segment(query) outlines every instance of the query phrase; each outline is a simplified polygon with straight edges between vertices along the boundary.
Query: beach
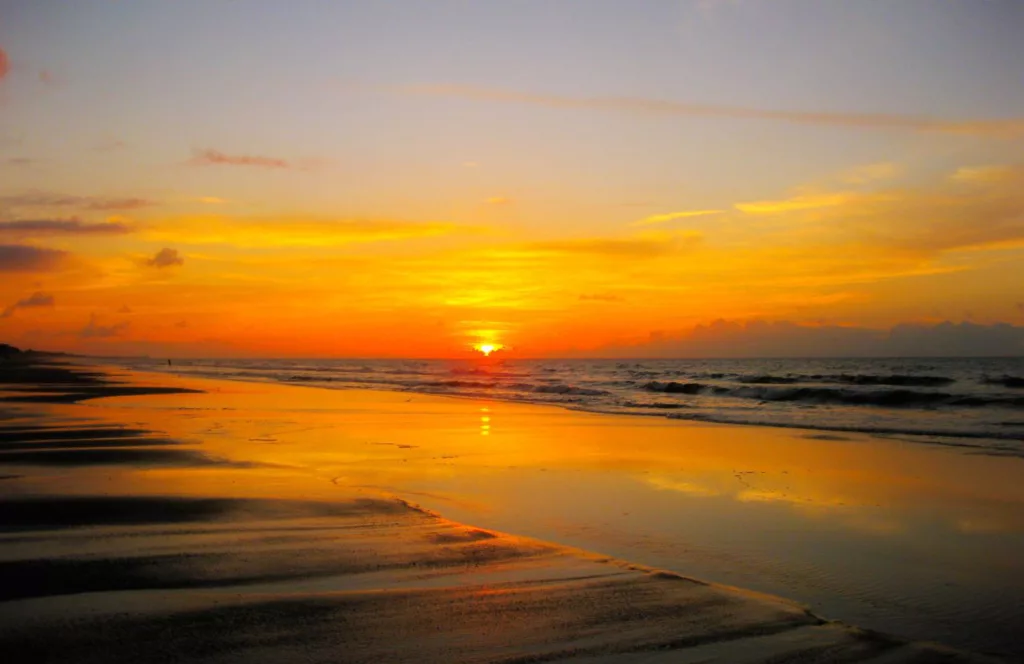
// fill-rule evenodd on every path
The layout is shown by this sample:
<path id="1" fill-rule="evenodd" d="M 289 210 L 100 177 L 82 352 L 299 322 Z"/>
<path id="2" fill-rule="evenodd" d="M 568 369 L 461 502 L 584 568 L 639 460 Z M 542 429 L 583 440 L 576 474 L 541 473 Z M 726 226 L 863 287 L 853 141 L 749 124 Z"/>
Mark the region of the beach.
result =
<path id="1" fill-rule="evenodd" d="M 339 390 L 136 372 L 51 361 L 4 367 L 0 376 L 0 646 L 18 661 L 287 661 L 932 662 L 1013 661 L 1019 614 L 1022 516 L 1021 460 L 897 439 L 575 412 L 551 406 L 373 390 Z"/>

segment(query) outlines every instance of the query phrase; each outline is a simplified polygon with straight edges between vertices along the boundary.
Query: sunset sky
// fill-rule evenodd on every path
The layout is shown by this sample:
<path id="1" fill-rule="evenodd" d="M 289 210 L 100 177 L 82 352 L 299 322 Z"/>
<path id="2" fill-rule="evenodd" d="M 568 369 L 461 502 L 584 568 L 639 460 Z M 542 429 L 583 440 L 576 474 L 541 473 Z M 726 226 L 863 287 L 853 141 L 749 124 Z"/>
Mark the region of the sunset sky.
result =
<path id="1" fill-rule="evenodd" d="M 768 326 L 800 345 L 806 328 L 887 330 L 899 324 L 1024 325 L 1024 3 L 1014 0 L 489 0 L 299 1 L 259 0 L 0 0 L 0 342 L 81 353 L 183 355 L 464 357 L 477 344 L 503 345 L 520 356 L 642 354 L 669 341 Z"/>

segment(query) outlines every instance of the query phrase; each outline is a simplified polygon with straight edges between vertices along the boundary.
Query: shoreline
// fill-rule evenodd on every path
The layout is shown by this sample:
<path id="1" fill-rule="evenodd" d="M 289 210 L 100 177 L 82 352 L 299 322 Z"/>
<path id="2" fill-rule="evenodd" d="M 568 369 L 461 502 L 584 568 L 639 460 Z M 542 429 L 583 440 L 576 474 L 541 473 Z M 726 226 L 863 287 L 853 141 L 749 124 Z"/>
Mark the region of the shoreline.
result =
<path id="1" fill-rule="evenodd" d="M 151 402 L 170 403 L 176 394 L 187 398 L 202 396 L 203 400 L 216 402 L 216 394 L 191 391 L 185 384 L 192 383 L 192 390 L 200 389 L 202 381 L 216 383 L 226 379 L 194 378 L 177 377 L 178 386 L 148 386 L 158 391 L 146 393 L 147 386 L 138 384 L 141 377 L 145 383 L 145 375 L 140 376 L 143 372 L 130 372 L 125 377 L 133 382 L 133 390 L 127 393 L 135 396 L 125 396 L 124 387 L 120 387 L 120 398 L 111 401 L 126 405 L 130 401 L 132 405 L 125 408 L 125 412 L 108 413 L 110 409 L 99 402 L 100 408 L 87 409 L 89 415 L 100 415 L 119 426 L 102 427 L 94 426 L 96 430 L 84 435 L 70 435 L 85 430 L 80 424 L 66 424 L 62 426 L 50 426 L 47 422 L 61 424 L 56 417 L 70 417 L 69 413 L 78 407 L 45 393 L 29 394 L 27 398 L 8 402 L 21 412 L 21 418 L 27 421 L 12 428 L 5 420 L 1 425 L 8 430 L 3 439 L 6 441 L 17 439 L 22 447 L 31 447 L 32 444 L 23 442 L 26 434 L 42 432 L 52 438 L 55 430 L 63 431 L 63 442 L 46 451 L 33 449 L 37 462 L 41 455 L 65 453 L 65 457 L 79 457 L 77 462 L 73 458 L 62 465 L 59 462 L 55 467 L 59 469 L 54 477 L 47 477 L 45 472 L 27 492 L 17 492 L 4 494 L 10 497 L 20 495 L 27 500 L 8 500 L 5 509 L 8 515 L 15 514 L 17 508 L 27 508 L 22 514 L 24 525 L 32 525 L 32 519 L 36 519 L 36 526 L 63 526 L 63 530 L 51 530 L 49 535 L 36 538 L 48 546 L 63 550 L 79 531 L 74 528 L 127 528 L 133 531 L 132 537 L 152 541 L 152 547 L 161 548 L 158 539 L 171 537 L 170 535 L 147 531 L 162 522 L 159 528 L 173 528 L 174 524 L 196 524 L 188 527 L 192 530 L 207 530 L 215 524 L 208 521 L 209 515 L 215 512 L 215 523 L 222 523 L 223 518 L 230 524 L 229 530 L 237 535 L 249 531 L 252 518 L 257 517 L 255 524 L 265 523 L 268 520 L 279 523 L 283 518 L 292 524 L 289 527 L 313 528 L 314 532 L 324 528 L 332 529 L 333 525 L 326 525 L 324 520 L 351 517 L 345 510 L 358 512 L 356 520 L 350 524 L 356 531 L 368 529 L 367 518 L 372 526 L 388 530 L 388 542 L 395 539 L 404 543 L 401 546 L 410 546 L 412 565 L 393 569 L 422 569 L 425 557 L 427 560 L 437 560 L 429 557 L 434 554 L 424 552 L 420 545 L 409 541 L 409 535 L 400 527 L 397 531 L 391 526 L 378 523 L 382 517 L 385 521 L 397 519 L 399 521 L 411 519 L 415 524 L 404 524 L 422 534 L 428 530 L 427 542 L 446 548 L 446 555 L 456 554 L 453 562 L 427 563 L 428 569 L 439 563 L 444 570 L 455 564 L 456 567 L 448 572 L 446 583 L 466 584 L 469 575 L 481 573 L 502 588 L 509 588 L 512 594 L 526 592 L 524 588 L 544 588 L 548 594 L 562 592 L 551 585 L 551 578 L 559 579 L 556 586 L 570 584 L 572 591 L 554 604 L 562 619 L 580 620 L 579 607 L 573 608 L 575 594 L 589 598 L 589 602 L 611 602 L 618 606 L 621 615 L 609 624 L 602 627 L 601 631 L 613 631 L 620 628 L 638 630 L 636 633 L 638 641 L 632 644 L 588 642 L 574 645 L 566 651 L 564 633 L 555 637 L 548 631 L 551 643 L 561 644 L 552 654 L 553 658 L 572 657 L 590 654 L 610 657 L 627 657 L 628 653 L 653 652 L 667 648 L 666 654 L 679 651 L 680 649 L 704 649 L 710 653 L 716 652 L 716 648 L 734 649 L 736 661 L 760 661 L 766 642 L 778 649 L 777 653 L 788 653 L 795 655 L 804 649 L 832 648 L 851 656 L 848 661 L 858 661 L 861 656 L 874 656 L 886 652 L 893 657 L 892 661 L 901 661 L 904 655 L 909 659 L 926 655 L 943 658 L 941 661 L 989 661 L 979 658 L 973 659 L 970 656 L 940 648 L 930 649 L 929 645 L 907 644 L 904 641 L 871 633 L 821 619 L 788 600 L 756 592 L 749 592 L 723 584 L 712 584 L 687 578 L 673 572 L 663 572 L 648 566 L 631 564 L 563 546 L 505 534 L 495 530 L 482 530 L 443 519 L 430 511 L 419 509 L 407 504 L 404 506 L 419 516 L 411 516 L 404 511 L 373 504 L 358 502 L 380 500 L 366 497 L 362 489 L 339 494 L 339 484 L 333 481 L 325 483 L 331 486 L 320 486 L 326 478 L 320 478 L 315 486 L 307 484 L 301 477 L 308 477 L 307 470 L 296 473 L 300 477 L 296 478 L 294 469 L 284 469 L 254 458 L 242 459 L 229 455 L 216 455 L 219 450 L 202 440 L 198 448 L 190 448 L 186 440 L 178 440 L 178 432 L 161 430 L 144 425 L 132 429 L 135 425 L 124 421 L 126 415 L 134 412 L 131 409 L 134 405 L 148 400 Z M 298 571 L 292 580 L 269 581 L 270 585 L 259 580 L 260 574 L 274 576 L 274 561 L 285 568 L 294 567 L 297 564 L 289 558 L 287 561 L 274 552 L 274 546 L 257 537 L 257 541 L 263 542 L 263 548 L 254 548 L 252 556 L 258 558 L 263 555 L 266 559 L 260 566 L 262 571 L 255 576 L 242 576 L 243 586 L 225 585 L 225 589 L 231 592 L 242 590 L 250 594 L 261 588 L 260 592 L 278 593 L 284 591 L 291 594 L 304 583 L 312 583 L 317 590 L 316 597 L 320 597 L 330 583 L 326 579 L 335 578 L 333 593 L 363 592 L 351 589 L 353 571 L 338 574 L 339 570 L 325 563 L 326 568 L 314 570 L 310 577 L 310 569 Z M 728 605 L 732 607 L 726 615 L 734 617 L 748 615 L 767 615 L 763 611 L 768 611 L 773 616 L 767 623 L 762 622 L 750 627 L 728 630 L 717 637 L 714 633 L 694 633 L 692 636 L 667 638 L 667 634 L 692 622 L 693 618 L 686 618 L 679 612 L 683 610 L 669 607 L 687 607 L 686 612 L 699 614 L 695 624 L 703 624 L 714 612 L 702 616 L 700 607 L 709 602 L 712 607 L 729 597 Z M 174 595 L 174 590 L 154 591 L 153 588 L 167 588 L 165 576 L 153 579 L 144 575 L 139 588 L 109 587 L 112 580 L 121 576 L 116 574 L 107 577 L 108 587 L 87 589 L 84 595 L 55 595 L 50 599 L 5 599 L 9 601 L 0 603 L 0 607 L 11 608 L 11 603 L 22 604 L 21 608 L 41 611 L 44 617 L 52 610 L 65 610 L 64 604 L 78 605 L 81 601 L 87 604 L 90 597 L 108 594 L 116 590 L 119 594 L 164 592 L 167 595 Z M 95 505 L 90 506 L 80 501 L 87 500 L 89 495 L 97 495 L 90 487 L 98 479 L 90 475 L 91 470 L 106 467 L 101 457 L 98 464 L 95 456 L 82 464 L 82 455 L 88 456 L 96 451 L 107 452 L 107 461 L 125 475 L 121 491 L 115 491 L 113 495 L 124 494 L 129 502 L 122 505 L 114 498 L 97 509 Z M 236 484 L 243 475 L 263 478 L 260 481 L 277 482 L 268 493 L 259 493 L 267 487 L 244 486 L 242 494 L 216 497 L 227 485 L 219 480 L 210 485 L 215 491 L 202 487 L 197 491 L 195 485 L 203 473 L 216 479 L 220 473 Z M 61 486 L 61 491 L 50 495 L 66 511 L 69 505 L 86 505 L 83 512 L 86 524 L 46 523 L 46 519 L 38 515 L 48 509 L 52 513 L 53 504 L 47 505 L 47 490 L 52 492 L 55 486 Z M 38 528 L 20 529 L 23 534 L 8 538 L 7 535 L 0 537 L 0 553 L 8 560 L 12 543 L 15 547 L 15 560 L 21 562 L 9 571 L 19 573 L 12 578 L 25 579 L 25 559 L 17 557 L 18 538 Z M 616 575 L 622 573 L 629 578 L 625 582 L 615 577 L 614 587 L 605 588 L 603 585 L 600 590 L 592 587 L 586 579 L 603 578 L 608 569 L 591 567 L 591 564 L 617 567 Z M 147 493 L 156 488 L 149 483 L 170 479 L 167 487 L 178 487 L 179 491 L 187 487 L 177 484 L 180 478 L 189 482 L 188 490 L 173 498 Z M 128 521 L 118 524 L 88 523 L 89 519 L 99 518 L 97 515 L 118 513 L 136 514 L 141 523 L 132 522 L 129 516 Z M 20 635 L 14 641 L 19 648 L 43 646 L 24 630 L 32 631 L 22 623 L 15 630 Z M 260 441 L 258 438 L 249 438 L 246 442 L 236 435 L 228 433 L 232 444 L 243 449 L 253 448 L 262 443 L 271 444 L 269 435 Z M 424 581 L 378 577 L 384 585 L 378 592 L 395 592 L 387 588 L 407 587 L 412 580 L 414 585 Z M 317 510 L 324 509 L 307 503 L 312 499 L 316 503 L 338 503 L 350 506 L 342 509 L 342 513 L 323 514 Z M 253 395 L 244 393 L 231 400 L 222 399 L 222 412 L 239 407 L 230 404 L 243 404 L 250 401 Z M 187 543 L 188 538 L 196 535 L 187 535 L 181 532 L 172 536 L 185 538 L 174 560 L 195 551 L 192 544 Z M 216 570 L 222 561 L 202 571 L 199 578 L 195 574 L 185 573 L 185 580 L 217 577 Z M 162 450 L 186 453 L 189 449 L 199 452 L 199 457 L 178 454 L 162 459 L 151 454 Z M 637 623 L 631 612 L 642 610 L 638 607 L 646 607 L 641 612 L 643 615 L 659 615 L 663 617 Z M 104 387 L 102 385 L 93 385 L 93 395 L 87 399 L 118 396 L 118 394 L 102 394 Z M 37 406 L 52 409 L 48 415 L 33 414 L 30 399 L 35 398 Z M 83 486 L 70 490 L 66 483 L 69 477 L 79 475 Z M 477 654 L 488 653 L 496 645 L 476 643 L 480 647 L 471 651 Z M 368 542 L 374 541 L 374 537 L 352 540 L 357 548 L 369 546 L 374 550 Z M 420 616 L 406 615 L 397 617 L 407 628 L 414 629 L 407 622 Z M 502 616 L 510 607 L 499 602 L 492 609 Z M 653 605 L 649 604 L 650 590 L 646 584 L 653 584 L 650 588 L 656 589 L 657 601 Z M 104 536 L 114 543 L 122 535 L 118 532 L 105 532 Z M 678 596 L 678 589 L 672 585 L 683 581 L 687 591 L 684 593 L 685 597 Z M 423 599 L 428 609 L 439 601 L 436 596 Z M 142 450 L 143 454 L 132 457 L 123 455 L 128 449 Z M 266 535 L 267 540 L 285 537 L 275 526 L 273 535 Z M 282 389 L 290 389 L 291 387 L 309 387 L 267 382 Z M 522 587 L 520 579 L 523 573 L 534 579 Z M 203 421 L 200 410 L 181 416 L 194 415 L 191 419 Z M 549 606 L 551 597 L 541 597 L 539 606 Z M 43 496 L 42 504 L 32 504 L 32 495 Z M 0 483 L 0 489 L 12 489 L 11 480 Z M 340 613 L 329 611 L 335 620 L 340 616 L 348 615 L 348 609 Z M 448 395 L 428 395 L 430 399 L 447 400 Z M 5 620 L 12 620 L 16 614 L 3 610 Z M 77 633 L 76 639 L 88 641 L 85 632 Z M 142 475 L 142 484 L 132 478 L 133 472 Z M 208 501 L 214 500 L 228 501 L 218 507 Z M 82 386 L 76 386 L 73 394 L 84 394 Z M 386 613 L 395 611 L 394 605 L 380 609 Z M 516 655 L 531 658 L 529 661 L 542 661 L 532 659 L 536 653 Z M 292 546 L 302 546 L 301 540 L 290 540 Z M 516 648 L 500 639 L 502 648 Z M 530 620 L 541 620 L 541 615 L 530 614 Z M 408 395 L 409 392 L 387 392 L 390 395 Z M 277 618 L 281 617 L 276 609 L 267 609 Z M 560 565 L 567 564 L 572 573 L 566 573 Z M 584 630 L 589 636 L 586 639 L 597 639 L 591 631 Z M 159 521 L 161 512 L 169 515 L 163 522 Z M 205 455 L 211 463 L 204 463 L 198 460 Z M 16 483 L 24 479 L 25 475 L 11 479 Z M 459 565 L 471 563 L 470 569 L 462 569 Z M 399 449 L 404 446 L 395 443 L 380 443 L 381 445 L 397 445 Z M 728 428 L 730 424 L 712 425 L 714 427 Z M 295 502 L 300 496 L 305 496 L 306 502 Z M 371 624 L 369 630 L 381 627 L 381 624 Z M 136 491 L 144 487 L 146 494 L 137 494 Z M 153 372 L 157 376 L 167 376 L 172 374 Z M 370 506 L 360 513 L 359 505 Z M 559 561 L 557 564 L 547 558 L 553 556 Z M 124 435 L 114 435 L 119 427 Z M 335 396 L 339 391 L 335 390 L 326 392 Z M 4 449 L 4 455 L 12 454 L 10 449 Z M 256 382 L 238 381 L 245 384 L 260 384 Z M 219 556 L 227 555 L 226 549 L 220 551 Z M 621 581 L 629 588 L 616 586 Z M 138 627 L 134 617 L 129 622 Z M 85 488 L 85 493 L 78 493 L 77 489 Z M 442 655 L 438 655 L 438 661 L 445 661 Z M 237 493 L 240 489 L 236 485 L 232 490 Z M 456 654 L 456 659 L 469 653 Z M 105 447 L 96 447 L 99 440 Z M 478 598 L 478 591 L 469 598 Z M 581 565 L 587 573 L 580 574 Z M 689 597 L 696 592 L 699 598 Z M 296 491 L 295 495 L 289 495 L 288 491 Z M 295 579 L 309 579 L 301 583 Z M 453 654 L 442 648 L 442 653 Z M 161 500 L 170 500 L 170 503 L 161 503 Z M 9 639 L 0 635 L 0 641 Z M 244 503 L 256 499 L 257 503 Z M 359 395 L 353 395 L 353 399 L 361 398 Z M 213 638 L 211 633 L 203 638 Z M 696 422 L 695 427 L 705 426 Z M 79 643 L 78 647 L 90 648 Z M 253 492 L 253 495 L 244 495 L 246 492 Z M 510 559 L 500 557 L 509 554 Z M 470 616 L 464 616 L 464 620 L 470 620 Z M 175 572 L 180 578 L 181 570 Z M 140 613 L 146 612 L 137 606 Z M 430 409 L 431 403 L 423 407 Z M 14 424 L 22 420 L 13 419 Z M 86 402 L 87 405 L 93 404 L 91 400 Z M 525 566 L 515 567 L 522 562 Z M 73 445 L 67 445 L 70 438 Z M 352 596 L 346 595 L 347 602 Z M 204 498 L 204 493 L 212 497 Z M 20 503 L 11 511 L 15 503 Z M 230 501 L 243 501 L 243 504 Z M 31 587 L 31 583 L 22 583 Z M 361 563 L 353 562 L 358 567 Z M 470 574 L 470 569 L 477 569 Z M 595 569 L 604 570 L 596 573 Z M 777 640 L 771 635 L 778 635 Z M 89 661 L 85 656 L 82 661 Z M 537 408 L 532 405 L 526 408 Z M 0 456 L 0 462 L 5 458 Z M 53 574 L 53 568 L 48 573 Z M 168 443 L 169 440 L 178 442 Z"/>
<path id="2" fill-rule="evenodd" d="M 339 387 L 327 383 L 335 381 L 294 381 L 265 378 L 183 372 L 179 370 L 156 367 L 139 369 L 117 364 L 101 364 L 121 370 L 159 375 L 260 384 L 275 384 L 337 391 L 364 390 L 403 394 L 414 394 L 444 398 L 492 401 L 553 407 L 571 411 L 604 415 L 655 418 L 694 423 L 705 423 L 729 426 L 760 427 L 831 433 L 845 433 L 879 437 L 899 437 L 923 445 L 956 446 L 991 451 L 994 455 L 1024 458 L 1024 448 L 1007 444 L 1021 441 L 1020 435 L 1010 433 L 945 432 L 922 429 L 883 426 L 853 426 L 820 424 L 813 426 L 796 423 L 765 421 L 747 422 L 709 416 L 688 416 L 671 409 L 650 408 L 650 412 L 612 409 L 565 402 L 557 402 L 535 399 L 498 396 L 486 393 L 453 393 L 411 388 L 390 387 L 386 384 L 349 384 Z M 989 441 L 991 445 L 981 445 L 958 441 Z"/>

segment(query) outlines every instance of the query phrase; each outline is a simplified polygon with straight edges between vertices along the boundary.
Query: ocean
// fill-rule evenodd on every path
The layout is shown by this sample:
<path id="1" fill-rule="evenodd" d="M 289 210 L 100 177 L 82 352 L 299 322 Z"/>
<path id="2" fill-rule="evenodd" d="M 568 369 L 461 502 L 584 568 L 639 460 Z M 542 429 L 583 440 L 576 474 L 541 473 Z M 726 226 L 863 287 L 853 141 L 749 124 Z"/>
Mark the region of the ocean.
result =
<path id="1" fill-rule="evenodd" d="M 911 438 L 917 442 L 974 447 L 986 454 L 1024 456 L 1024 358 L 771 359 L 535 360 L 482 358 L 478 360 L 211 359 L 175 360 L 169 368 L 165 360 L 145 359 L 119 360 L 119 364 L 131 369 L 168 371 L 188 375 L 252 381 L 275 381 L 336 389 L 368 388 L 548 404 L 588 411 L 727 423 L 892 435 Z"/>

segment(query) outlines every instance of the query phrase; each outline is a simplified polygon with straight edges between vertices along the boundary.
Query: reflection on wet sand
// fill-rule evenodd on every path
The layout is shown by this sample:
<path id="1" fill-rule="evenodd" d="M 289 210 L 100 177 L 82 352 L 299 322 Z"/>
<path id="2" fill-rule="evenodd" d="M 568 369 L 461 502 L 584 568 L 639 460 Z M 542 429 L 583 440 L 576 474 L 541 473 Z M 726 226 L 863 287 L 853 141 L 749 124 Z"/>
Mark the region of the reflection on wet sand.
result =
<path id="1" fill-rule="evenodd" d="M 576 509 L 575 525 L 586 522 L 588 504 L 606 517 L 630 510 L 649 520 L 671 495 L 704 502 L 699 508 L 711 520 L 728 504 L 791 504 L 770 497 L 783 491 L 815 509 L 867 507 L 870 486 L 877 501 L 909 511 L 946 497 L 961 522 L 1002 523 L 1001 510 L 977 508 L 1006 495 L 1011 477 L 993 470 L 983 492 L 941 462 L 897 483 L 901 464 L 919 463 L 916 450 L 886 455 L 888 469 L 860 451 L 794 439 L 783 432 L 700 426 L 572 413 L 547 408 L 373 392 L 339 392 L 281 386 L 124 375 L 113 386 L 102 372 L 82 370 L 82 379 L 51 372 L 48 390 L 22 391 L 9 374 L 0 440 L 0 513 L 0 644 L 26 661 L 142 661 L 239 658 L 262 661 L 546 661 L 600 656 L 605 661 L 679 661 L 804 661 L 813 657 L 859 661 L 885 654 L 889 661 L 971 661 L 971 657 L 826 623 L 790 602 L 725 588 L 535 540 L 503 534 L 483 521 L 505 521 L 528 534 L 538 521 Z M 479 518 L 466 527 L 402 500 L 398 496 Z M 978 460 L 973 472 L 988 473 L 987 460 Z M 608 496 L 617 483 L 631 488 Z M 974 460 L 960 468 L 969 478 Z"/>

